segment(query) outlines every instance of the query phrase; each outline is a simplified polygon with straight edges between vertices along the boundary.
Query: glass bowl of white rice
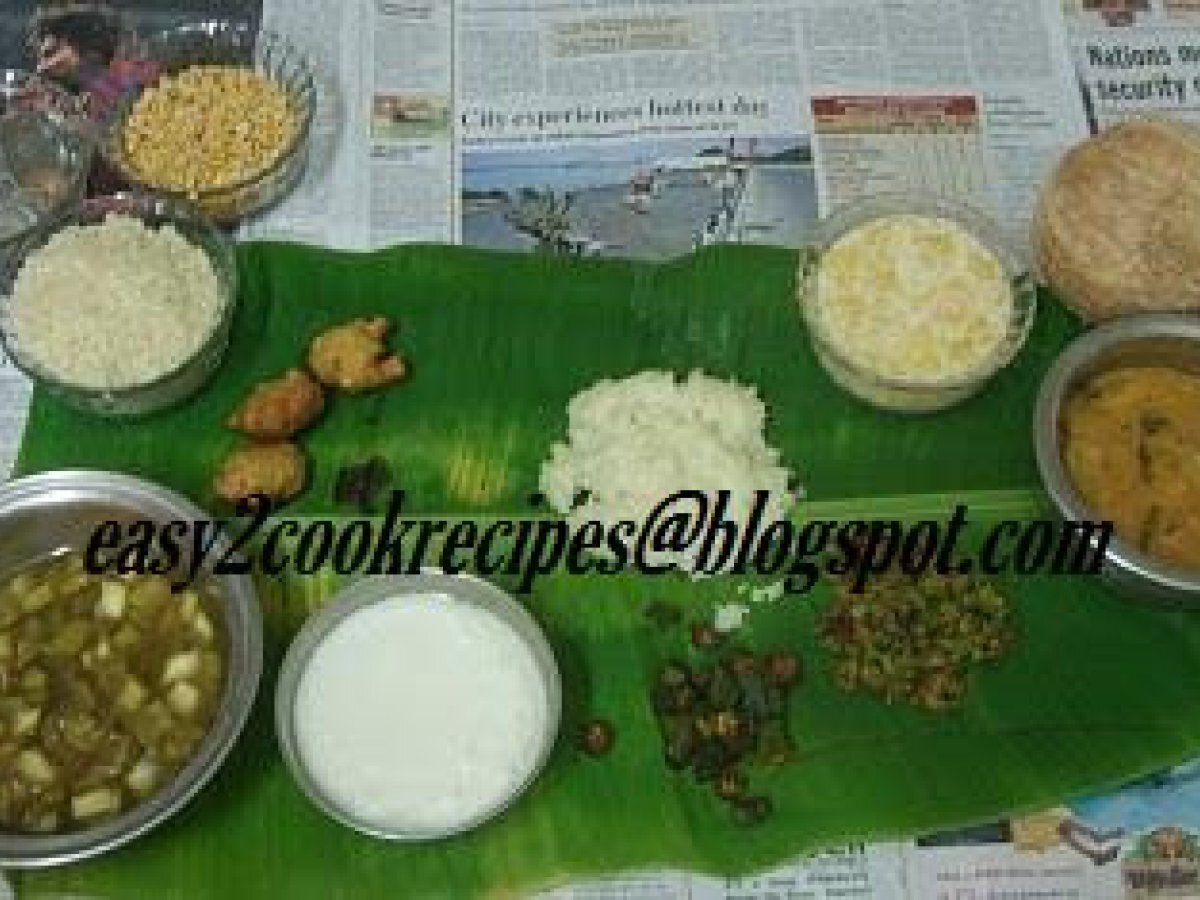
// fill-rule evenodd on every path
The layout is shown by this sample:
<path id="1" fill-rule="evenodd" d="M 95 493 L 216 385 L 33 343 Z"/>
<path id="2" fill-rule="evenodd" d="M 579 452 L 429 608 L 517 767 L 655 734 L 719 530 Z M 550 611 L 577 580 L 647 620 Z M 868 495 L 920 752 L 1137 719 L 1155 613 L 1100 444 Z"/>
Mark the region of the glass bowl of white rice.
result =
<path id="1" fill-rule="evenodd" d="M 236 305 L 237 275 L 234 249 L 230 240 L 185 203 L 148 195 L 122 194 L 84 200 L 54 224 L 35 230 L 15 248 L 0 270 L 0 336 L 9 359 L 29 377 L 74 407 L 105 416 L 143 416 L 182 403 L 206 384 L 224 357 Z"/>

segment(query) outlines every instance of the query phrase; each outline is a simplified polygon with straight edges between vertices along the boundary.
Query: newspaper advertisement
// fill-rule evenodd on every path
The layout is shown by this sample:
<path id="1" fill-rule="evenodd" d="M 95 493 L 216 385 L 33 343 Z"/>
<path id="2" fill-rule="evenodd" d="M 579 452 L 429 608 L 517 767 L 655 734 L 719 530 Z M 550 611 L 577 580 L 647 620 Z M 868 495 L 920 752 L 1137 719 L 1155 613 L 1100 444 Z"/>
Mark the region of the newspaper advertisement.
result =
<path id="1" fill-rule="evenodd" d="M 888 900 L 1151 900 L 1200 897 L 1200 760 L 1144 778 L 1122 790 L 1017 819 L 902 843 L 854 845 L 804 859 L 753 878 L 727 881 L 678 873 L 615 878 L 567 887 L 539 896 L 539 900 L 827 900 L 834 898 L 882 898 Z"/>
<path id="2" fill-rule="evenodd" d="M 1190 0 L 1064 0 L 1064 9 L 1071 36 L 1080 87 L 1085 100 L 1090 129 L 1096 131 L 1128 117 L 1165 114 L 1200 123 L 1200 3 Z"/>

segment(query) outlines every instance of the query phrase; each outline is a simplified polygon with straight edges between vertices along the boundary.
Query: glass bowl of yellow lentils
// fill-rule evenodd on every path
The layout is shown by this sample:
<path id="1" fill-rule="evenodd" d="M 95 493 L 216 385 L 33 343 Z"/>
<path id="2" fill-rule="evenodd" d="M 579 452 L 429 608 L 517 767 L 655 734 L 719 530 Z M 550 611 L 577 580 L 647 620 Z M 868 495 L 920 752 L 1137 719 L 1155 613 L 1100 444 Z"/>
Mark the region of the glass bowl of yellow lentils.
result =
<path id="1" fill-rule="evenodd" d="M 283 198 L 298 183 L 307 160 L 310 133 L 316 105 L 315 75 L 307 57 L 280 35 L 227 21 L 215 20 L 187 24 L 155 34 L 141 43 L 140 54 L 157 69 L 154 79 L 116 104 L 103 123 L 100 151 L 109 165 L 127 182 L 191 204 L 216 224 L 230 224 L 263 211 Z"/>

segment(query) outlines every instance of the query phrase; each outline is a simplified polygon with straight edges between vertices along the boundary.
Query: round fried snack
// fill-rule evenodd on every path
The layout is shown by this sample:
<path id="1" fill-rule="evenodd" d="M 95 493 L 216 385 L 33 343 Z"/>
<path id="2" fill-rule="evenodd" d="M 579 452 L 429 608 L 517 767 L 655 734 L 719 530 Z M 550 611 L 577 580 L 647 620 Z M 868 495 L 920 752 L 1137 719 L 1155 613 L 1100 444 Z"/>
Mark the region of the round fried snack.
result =
<path id="1" fill-rule="evenodd" d="M 1122 122 L 1077 146 L 1065 156 L 1043 191 L 1034 226 L 1034 244 L 1041 276 L 1060 297 L 1090 322 L 1131 312 L 1200 310 L 1200 132 L 1193 126 L 1161 118 Z"/>
<path id="2" fill-rule="evenodd" d="M 350 392 L 371 390 L 400 380 L 406 373 L 405 362 L 397 355 L 389 355 L 383 341 L 391 325 L 385 317 L 357 319 L 321 333 L 313 340 L 309 350 L 308 364 L 315 377 L 326 385 Z"/>
<path id="3" fill-rule="evenodd" d="M 324 396 L 320 385 L 307 373 L 298 369 L 290 369 L 282 377 L 258 383 L 238 408 L 227 420 L 227 426 L 260 440 L 281 440 L 289 438 L 310 425 L 319 417 L 324 407 Z"/>
<path id="4" fill-rule="evenodd" d="M 275 502 L 283 502 L 296 496 L 304 487 L 307 476 L 307 459 L 298 446 L 287 441 L 252 444 L 236 449 L 226 457 L 214 481 L 214 492 L 219 497 L 233 504 L 259 494 Z"/>

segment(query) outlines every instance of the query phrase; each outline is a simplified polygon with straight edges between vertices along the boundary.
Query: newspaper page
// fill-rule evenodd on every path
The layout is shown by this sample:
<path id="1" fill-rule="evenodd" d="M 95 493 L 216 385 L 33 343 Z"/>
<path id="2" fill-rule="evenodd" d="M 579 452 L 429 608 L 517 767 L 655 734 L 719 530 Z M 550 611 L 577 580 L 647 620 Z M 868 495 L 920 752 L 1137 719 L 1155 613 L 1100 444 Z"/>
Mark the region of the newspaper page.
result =
<path id="1" fill-rule="evenodd" d="M 0 354 L 0 478 L 7 478 L 12 471 L 17 458 L 25 426 L 32 390 L 32 383 L 11 361 L 6 354 Z"/>
<path id="2" fill-rule="evenodd" d="M 244 240 L 282 240 L 353 250 L 366 244 L 367 237 L 360 210 L 365 208 L 366 185 L 361 183 L 358 159 L 365 153 L 359 100 L 361 25 L 352 4 L 330 4 L 322 0 L 264 1 L 260 27 L 286 35 L 312 59 L 317 87 L 317 104 L 306 171 L 298 187 L 275 208 L 241 227 L 239 237 Z"/>
<path id="3" fill-rule="evenodd" d="M 322 0 L 266 0 L 263 5 L 262 27 L 284 31 L 312 54 L 321 82 L 312 159 L 299 189 L 278 207 L 244 226 L 240 236 L 248 240 L 279 239 L 343 249 L 369 250 L 402 242 L 456 242 L 457 236 L 458 157 L 451 114 L 453 96 L 455 4 L 441 0 L 351 0 L 334 5 Z"/>
<path id="4" fill-rule="evenodd" d="M 717 240 L 799 245 L 816 216 L 862 196 L 895 192 L 951 195 L 995 213 L 1022 236 L 1037 187 L 1065 149 L 1087 133 L 1080 100 L 1071 87 L 1071 62 L 1056 1 L 1029 0 L 1000 4 L 978 0 L 727 2 L 645 5 L 634 2 L 595 4 L 461 0 L 459 40 L 463 203 L 462 242 L 481 246 L 662 259 Z"/>
<path id="5" fill-rule="evenodd" d="M 1023 242 L 1038 188 L 1066 148 L 1087 134 L 1080 100 L 1070 91 L 1070 54 L 1056 0 L 1033 0 L 879 3 L 872 0 L 852 0 L 846 3 L 813 5 L 806 34 L 814 94 L 812 101 L 822 211 L 875 193 L 932 193 L 954 197 L 993 213 Z"/>
<path id="6" fill-rule="evenodd" d="M 815 855 L 802 863 L 788 865 L 749 878 L 725 879 L 682 873 L 643 874 L 598 880 L 564 887 L 538 895 L 537 900 L 845 900 L 877 898 L 906 898 L 909 894 L 903 882 L 905 876 L 903 844 L 862 845 L 856 844 Z"/>
<path id="7" fill-rule="evenodd" d="M 438 0 L 396 2 L 392 0 L 370 0 L 364 22 L 368 26 L 362 47 L 364 64 L 371 66 L 365 78 L 369 108 L 369 162 L 367 168 L 368 243 L 375 248 L 403 241 L 454 242 L 457 238 L 456 200 L 458 187 L 458 162 L 451 119 L 454 53 L 454 4 Z"/>
<path id="8" fill-rule="evenodd" d="M 1036 187 L 1067 146 L 1087 133 L 1057 0 L 847 0 L 706 0 L 699 2 L 497 0 L 352 0 L 327 22 L 312 9 L 317 0 L 266 0 L 264 22 L 294 22 L 323 48 L 318 58 L 338 77 L 345 127 L 328 168 L 315 168 L 304 191 L 245 231 L 247 237 L 273 236 L 367 249 L 404 241 L 452 241 L 503 249 L 663 259 L 721 240 L 798 246 L 819 214 L 867 194 L 905 192 L 950 194 L 991 211 L 1022 235 Z"/>
<path id="9" fill-rule="evenodd" d="M 975 900 L 979 898 L 1078 898 L 1082 900 L 1144 900 L 1200 897 L 1200 759 L 1142 778 L 1121 790 L 1096 797 L 1069 801 L 1065 806 L 990 827 L 918 841 L 903 856 L 908 897 L 944 900 Z"/>
<path id="10" fill-rule="evenodd" d="M 1131 116 L 1164 114 L 1200 122 L 1200 3 L 1195 0 L 1064 0 L 1064 10 L 1069 26 L 1080 87 L 1086 102 L 1090 128 L 1094 131 Z"/>

